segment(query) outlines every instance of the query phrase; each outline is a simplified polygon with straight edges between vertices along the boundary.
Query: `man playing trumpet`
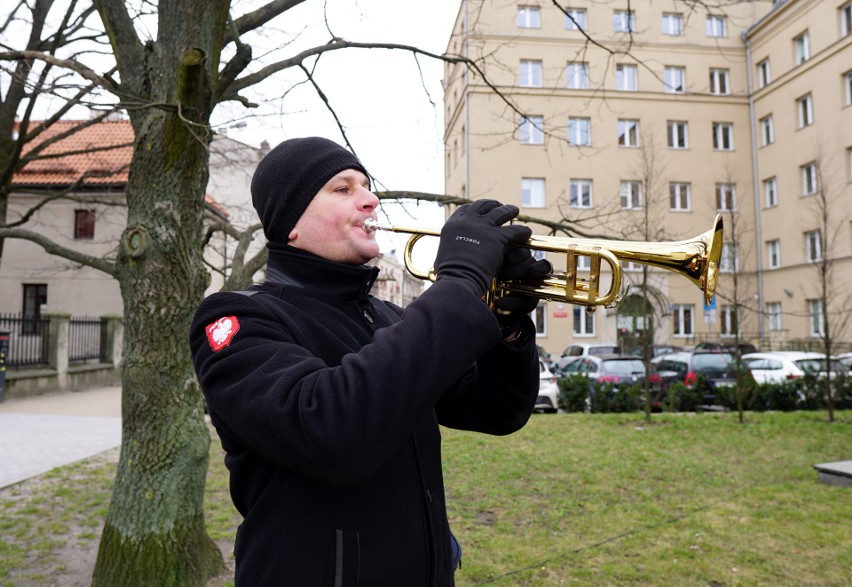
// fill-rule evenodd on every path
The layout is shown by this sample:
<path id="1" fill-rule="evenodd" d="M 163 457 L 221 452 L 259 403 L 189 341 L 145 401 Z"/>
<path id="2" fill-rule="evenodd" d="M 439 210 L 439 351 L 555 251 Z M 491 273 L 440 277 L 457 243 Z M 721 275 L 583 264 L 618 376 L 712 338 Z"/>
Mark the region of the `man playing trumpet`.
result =
<path id="1" fill-rule="evenodd" d="M 511 294 L 499 300 L 495 314 L 482 300 L 493 279 L 540 279 L 550 272 L 549 262 L 534 260 L 528 248 L 512 247 L 531 238 L 529 227 L 505 224 L 518 215 L 518 208 L 483 199 L 460 207 L 442 229 L 435 267 L 437 282 L 404 310 L 369 295 L 378 270 L 364 264 L 380 253 L 374 233 L 364 228 L 364 221 L 376 218 L 380 201 L 370 190 L 368 173 L 357 157 L 330 140 L 311 137 L 284 141 L 261 161 L 252 180 L 252 198 L 269 244 L 268 280 L 244 292 L 221 292 L 208 297 L 197 309 L 190 336 L 195 368 L 226 456 L 234 505 L 245 518 L 238 531 L 235 548 L 237 585 L 451 585 L 462 553 L 447 524 L 438 425 L 506 436 L 526 425 L 537 398 L 539 378 L 534 326 L 529 317 L 538 300 Z"/>

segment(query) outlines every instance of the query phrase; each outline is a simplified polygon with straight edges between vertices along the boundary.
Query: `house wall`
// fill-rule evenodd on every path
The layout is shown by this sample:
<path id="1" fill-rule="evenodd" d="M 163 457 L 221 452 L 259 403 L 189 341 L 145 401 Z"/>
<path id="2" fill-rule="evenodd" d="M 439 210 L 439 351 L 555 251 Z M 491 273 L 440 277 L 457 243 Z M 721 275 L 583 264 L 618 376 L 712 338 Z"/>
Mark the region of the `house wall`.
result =
<path id="1" fill-rule="evenodd" d="M 771 2 L 734 3 L 710 13 L 726 19 L 726 36 L 707 37 L 705 7 L 689 12 L 680 5 L 631 2 L 636 18 L 633 34 L 612 32 L 613 4 L 570 4 L 587 10 L 589 36 L 616 52 L 604 51 L 578 31 L 565 30 L 565 16 L 550 3 L 527 2 L 540 10 L 540 28 L 519 28 L 515 22 L 520 5 L 464 0 L 447 51 L 475 59 L 496 89 L 458 64 L 445 66 L 446 150 L 446 193 L 472 198 L 493 197 L 521 206 L 521 214 L 550 221 L 566 218 L 596 238 L 659 241 L 688 239 L 708 230 L 717 211 L 716 184 L 734 184 L 736 196 L 734 212 L 724 212 L 728 246 L 737 245 L 737 268 L 720 276 L 716 311 L 705 311 L 699 290 L 680 275 L 653 269 L 651 281 L 667 299 L 656 342 L 689 345 L 701 340 L 727 337 L 720 315 L 723 305 L 744 304 L 739 326 L 741 337 L 757 343 L 768 336 L 761 312 L 765 302 L 785 297 L 785 331 L 774 335 L 787 339 L 808 338 L 806 296 L 813 296 L 813 266 L 803 261 L 808 204 L 801 196 L 799 166 L 814 158 L 817 145 L 833 153 L 832 174 L 838 176 L 833 192 L 848 195 L 852 164 L 848 150 L 851 108 L 843 102 L 841 76 L 852 67 L 851 37 L 839 38 L 837 4 L 807 0 L 788 1 L 774 10 Z M 594 335 L 574 333 L 574 309 L 567 304 L 546 301 L 540 308 L 540 343 L 555 354 L 577 338 L 595 341 L 616 340 L 620 325 L 617 310 L 600 310 L 594 314 Z M 776 81 L 755 93 L 755 122 L 769 110 L 776 110 L 776 143 L 753 154 L 749 75 L 762 56 L 771 56 Z M 620 210 L 619 182 L 644 179 L 650 231 L 643 230 L 644 211 Z M 833 215 L 841 225 L 836 252 L 837 277 L 846 288 L 846 259 L 852 252 L 848 203 Z M 800 131 L 791 124 L 795 99 L 811 90 L 815 96 L 817 125 Z M 543 116 L 546 137 L 541 145 L 520 145 L 518 128 L 521 114 Z M 765 272 L 761 264 L 767 234 L 782 237 L 783 271 Z M 782 192 L 792 194 L 773 210 L 764 209 L 760 179 L 777 174 Z M 521 198 L 522 178 L 545 179 L 545 206 L 524 207 Z M 812 59 L 792 73 L 792 38 L 810 27 Z M 572 208 L 567 194 L 572 179 L 592 180 L 592 208 Z M 591 122 L 591 146 L 568 144 L 568 117 L 588 117 Z M 691 305 L 695 332 L 690 336 L 674 335 L 672 305 Z M 640 120 L 640 147 L 618 146 L 618 119 Z M 565 70 L 569 62 L 588 63 L 589 89 L 568 89 Z M 520 87 L 520 60 L 542 61 L 541 87 Z M 688 210 L 672 210 L 668 190 L 672 182 L 689 182 L 692 200 Z M 672 149 L 667 146 L 667 122 L 688 122 L 688 148 Z M 685 68 L 685 93 L 667 93 L 663 83 L 666 65 Z M 733 124 L 733 149 L 725 152 L 713 148 L 713 123 Z M 616 89 L 617 65 L 637 65 L 638 83 L 635 92 Z M 683 35 L 662 35 L 662 13 L 683 11 Z M 730 88 L 726 96 L 712 93 L 710 69 L 727 69 Z M 792 306 L 782 291 L 793 284 L 802 289 Z M 743 34 L 748 31 L 754 57 L 751 64 Z M 626 269 L 624 278 L 637 284 L 637 272 Z M 558 255 L 547 254 L 557 268 L 565 265 Z M 495 94 L 499 90 L 513 106 Z"/>

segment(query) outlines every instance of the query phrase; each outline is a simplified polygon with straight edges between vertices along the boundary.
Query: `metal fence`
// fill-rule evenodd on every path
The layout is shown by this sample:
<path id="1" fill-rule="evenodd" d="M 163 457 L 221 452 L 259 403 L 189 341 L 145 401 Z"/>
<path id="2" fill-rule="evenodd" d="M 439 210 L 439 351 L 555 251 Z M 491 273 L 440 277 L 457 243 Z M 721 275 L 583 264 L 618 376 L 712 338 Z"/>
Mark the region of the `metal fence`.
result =
<path id="1" fill-rule="evenodd" d="M 105 354 L 103 343 L 105 339 L 104 332 L 106 321 L 96 317 L 71 317 L 69 323 L 69 363 L 77 363 L 92 360 L 103 361 Z"/>
<path id="2" fill-rule="evenodd" d="M 0 328 L 10 331 L 9 354 L 6 360 L 7 366 L 13 367 L 47 365 L 49 361 L 50 335 L 50 319 L 45 317 L 31 315 L 13 314 L 0 314 Z"/>

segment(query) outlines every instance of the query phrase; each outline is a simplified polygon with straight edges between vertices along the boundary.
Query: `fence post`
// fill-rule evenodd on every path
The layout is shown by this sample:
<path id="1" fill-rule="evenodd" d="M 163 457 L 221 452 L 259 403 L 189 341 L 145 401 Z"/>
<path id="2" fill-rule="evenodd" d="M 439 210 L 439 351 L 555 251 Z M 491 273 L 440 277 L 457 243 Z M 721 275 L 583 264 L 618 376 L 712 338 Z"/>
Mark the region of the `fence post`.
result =
<path id="1" fill-rule="evenodd" d="M 65 390 L 68 386 L 69 344 L 70 314 L 68 313 L 55 311 L 47 311 L 42 313 L 42 316 L 49 318 L 50 346 L 48 350 L 48 362 L 50 367 L 56 371 L 58 388 Z"/>
<path id="2" fill-rule="evenodd" d="M 122 357 L 123 331 L 123 317 L 116 315 L 102 316 L 104 327 L 101 339 L 102 349 L 102 354 L 104 362 L 109 363 L 117 367 L 120 365 Z"/>

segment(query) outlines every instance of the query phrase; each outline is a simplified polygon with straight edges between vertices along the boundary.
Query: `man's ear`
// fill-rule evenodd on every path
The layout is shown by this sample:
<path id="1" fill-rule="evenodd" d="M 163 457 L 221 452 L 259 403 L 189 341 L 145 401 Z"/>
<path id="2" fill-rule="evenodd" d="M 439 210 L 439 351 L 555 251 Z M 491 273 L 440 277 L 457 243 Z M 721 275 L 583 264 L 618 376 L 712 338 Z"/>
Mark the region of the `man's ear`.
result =
<path id="1" fill-rule="evenodd" d="M 288 243 L 296 239 L 298 235 L 297 231 L 298 230 L 294 227 L 291 231 L 288 236 Z"/>

